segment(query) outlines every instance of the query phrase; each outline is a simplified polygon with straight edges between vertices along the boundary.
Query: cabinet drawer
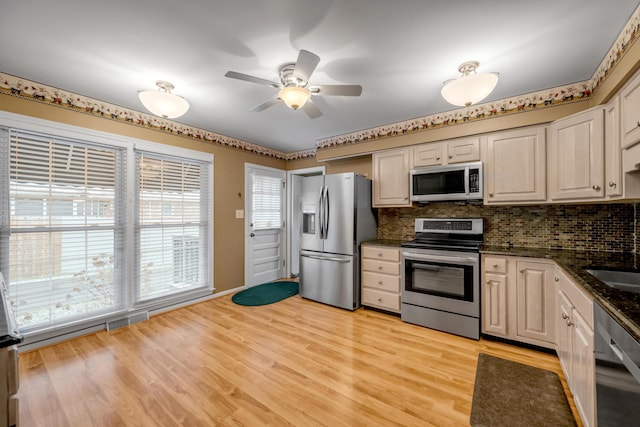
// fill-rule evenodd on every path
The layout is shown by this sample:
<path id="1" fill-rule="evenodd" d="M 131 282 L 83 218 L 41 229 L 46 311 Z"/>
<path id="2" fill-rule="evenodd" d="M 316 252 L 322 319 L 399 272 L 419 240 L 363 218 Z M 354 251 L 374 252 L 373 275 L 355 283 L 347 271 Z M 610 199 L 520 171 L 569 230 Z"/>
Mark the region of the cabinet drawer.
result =
<path id="1" fill-rule="evenodd" d="M 388 275 L 364 271 L 362 274 L 362 287 L 376 288 L 382 290 L 393 292 L 400 292 L 400 277 L 396 275 Z"/>
<path id="2" fill-rule="evenodd" d="M 365 258 L 377 259 L 387 261 L 396 262 L 400 262 L 400 250 L 395 248 L 386 248 L 375 246 L 362 246 L 362 257 Z"/>
<path id="3" fill-rule="evenodd" d="M 507 260 L 504 258 L 488 257 L 484 257 L 484 264 L 483 268 L 485 272 L 502 273 L 506 273 L 506 268 Z"/>
<path id="4" fill-rule="evenodd" d="M 396 262 L 392 262 L 375 260 L 368 259 L 364 258 L 366 259 L 362 259 L 362 270 L 365 271 L 396 275 L 400 275 L 400 264 Z"/>
<path id="5" fill-rule="evenodd" d="M 574 283 L 564 271 L 555 273 L 565 276 L 559 281 L 559 287 L 561 291 L 563 291 L 572 304 L 585 320 L 589 327 L 593 329 L 594 328 L 593 319 L 593 304 L 592 300 L 581 287 L 581 286 Z"/>
<path id="6" fill-rule="evenodd" d="M 400 312 L 400 295 L 378 290 L 364 288 L 362 291 L 362 305 L 372 306 L 395 312 Z"/>

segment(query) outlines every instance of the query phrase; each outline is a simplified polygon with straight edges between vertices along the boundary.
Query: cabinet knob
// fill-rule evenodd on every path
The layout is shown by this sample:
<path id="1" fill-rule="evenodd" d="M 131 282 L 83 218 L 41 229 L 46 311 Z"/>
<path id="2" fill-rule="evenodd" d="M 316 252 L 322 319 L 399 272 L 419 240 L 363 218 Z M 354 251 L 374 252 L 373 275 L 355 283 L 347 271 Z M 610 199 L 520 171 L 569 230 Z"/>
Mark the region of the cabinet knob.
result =
<path id="1" fill-rule="evenodd" d="M 381 266 L 379 266 L 378 269 L 381 270 L 384 268 Z"/>
<path id="2" fill-rule="evenodd" d="M 381 281 L 379 281 L 378 284 L 381 285 L 384 283 Z"/>
<path id="3" fill-rule="evenodd" d="M 573 321 L 572 323 L 568 318 L 566 321 L 566 325 L 570 327 L 571 326 L 573 325 Z"/>
<path id="4" fill-rule="evenodd" d="M 640 121 L 637 122 L 637 127 L 640 127 Z"/>
<path id="5" fill-rule="evenodd" d="M 408 197 L 404 197 L 403 200 L 406 200 L 404 201 L 408 200 Z"/>
<path id="6" fill-rule="evenodd" d="M 382 253 L 378 253 L 378 256 L 381 257 L 384 255 Z"/>
<path id="7" fill-rule="evenodd" d="M 493 267 L 494 268 L 498 268 L 498 264 L 494 264 Z"/>
<path id="8" fill-rule="evenodd" d="M 557 282 L 561 279 L 557 276 L 555 276 L 554 280 Z"/>
<path id="9" fill-rule="evenodd" d="M 487 285 L 491 284 L 491 282 L 492 281 L 488 280 L 486 282 Z"/>
<path id="10" fill-rule="evenodd" d="M 382 302 L 382 299 L 380 298 L 376 299 L 379 301 L 377 302 Z"/>
<path id="11" fill-rule="evenodd" d="M 564 320 L 565 318 L 565 320 L 569 318 L 569 317 L 566 313 L 562 313 L 562 315 L 561 315 Z"/>
<path id="12" fill-rule="evenodd" d="M 520 273 L 524 273 L 526 271 L 524 269 L 520 269 L 519 271 Z"/>
<path id="13" fill-rule="evenodd" d="M 453 158 L 453 155 L 449 155 L 448 158 L 451 159 Z"/>
<path id="14" fill-rule="evenodd" d="M 494 194 L 491 192 L 489 194 L 490 197 L 493 197 Z"/>
<path id="15" fill-rule="evenodd" d="M 599 190 L 601 189 L 599 185 L 594 185 L 592 186 L 593 190 L 597 191 L 601 191 Z"/>
<path id="16" fill-rule="evenodd" d="M 608 187 L 616 187 L 617 184 L 615 182 L 611 181 L 610 181 L 608 185 L 610 186 Z"/>
<path id="17" fill-rule="evenodd" d="M 435 160 L 436 158 L 436 160 L 440 160 L 440 156 L 436 156 Z"/>

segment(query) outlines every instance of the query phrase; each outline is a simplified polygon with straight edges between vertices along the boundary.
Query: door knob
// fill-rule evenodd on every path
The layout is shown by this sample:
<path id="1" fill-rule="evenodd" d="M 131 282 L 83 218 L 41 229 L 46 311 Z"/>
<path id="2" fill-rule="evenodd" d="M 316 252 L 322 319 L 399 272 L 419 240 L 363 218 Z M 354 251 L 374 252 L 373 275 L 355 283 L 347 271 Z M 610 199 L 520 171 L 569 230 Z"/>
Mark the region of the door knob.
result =
<path id="1" fill-rule="evenodd" d="M 250 237 L 254 237 L 256 235 L 254 233 L 250 233 Z"/>

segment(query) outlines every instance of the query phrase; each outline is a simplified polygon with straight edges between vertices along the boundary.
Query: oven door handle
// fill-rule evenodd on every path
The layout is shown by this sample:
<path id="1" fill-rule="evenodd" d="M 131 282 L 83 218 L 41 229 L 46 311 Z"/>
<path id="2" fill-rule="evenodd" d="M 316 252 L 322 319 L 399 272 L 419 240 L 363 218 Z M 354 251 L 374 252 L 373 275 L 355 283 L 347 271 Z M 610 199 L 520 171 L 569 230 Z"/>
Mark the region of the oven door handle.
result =
<path id="1" fill-rule="evenodd" d="M 432 261 L 454 262 L 461 263 L 473 263 L 477 262 L 477 259 L 470 257 L 449 256 L 435 255 L 428 254 L 430 255 L 421 254 L 413 252 L 402 252 L 403 256 L 411 260 Z"/>
<path id="2" fill-rule="evenodd" d="M 438 272 L 441 270 L 440 267 L 436 266 L 427 265 L 417 264 L 419 265 L 414 265 L 413 268 L 416 269 L 429 271 Z"/>

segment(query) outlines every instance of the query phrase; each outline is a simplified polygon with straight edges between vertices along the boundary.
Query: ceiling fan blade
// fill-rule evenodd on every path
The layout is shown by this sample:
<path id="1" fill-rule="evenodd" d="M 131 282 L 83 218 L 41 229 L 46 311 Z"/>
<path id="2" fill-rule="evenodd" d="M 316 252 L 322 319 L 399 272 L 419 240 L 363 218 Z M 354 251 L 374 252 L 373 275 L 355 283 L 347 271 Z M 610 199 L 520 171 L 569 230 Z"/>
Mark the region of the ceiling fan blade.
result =
<path id="1" fill-rule="evenodd" d="M 273 98 L 258 105 L 250 109 L 250 111 L 257 112 L 263 111 L 264 110 L 278 103 L 281 100 L 278 98 Z"/>
<path id="2" fill-rule="evenodd" d="M 303 106 L 302 108 L 311 119 L 314 119 L 319 117 L 323 115 L 323 114 L 317 106 L 317 105 L 310 100 L 308 100 Z"/>
<path id="3" fill-rule="evenodd" d="M 309 89 L 311 93 L 320 95 L 329 96 L 360 96 L 362 92 L 362 86 L 358 85 L 312 85 Z"/>
<path id="4" fill-rule="evenodd" d="M 304 50 L 300 50 L 299 55 L 297 59 L 293 73 L 294 76 L 306 82 L 308 81 L 311 75 L 317 66 L 320 60 L 318 56 L 308 51 Z"/>
<path id="5" fill-rule="evenodd" d="M 257 77 L 233 71 L 228 71 L 225 75 L 225 77 L 246 81 L 263 85 L 271 86 L 277 88 L 279 88 L 281 85 L 278 83 Z"/>

